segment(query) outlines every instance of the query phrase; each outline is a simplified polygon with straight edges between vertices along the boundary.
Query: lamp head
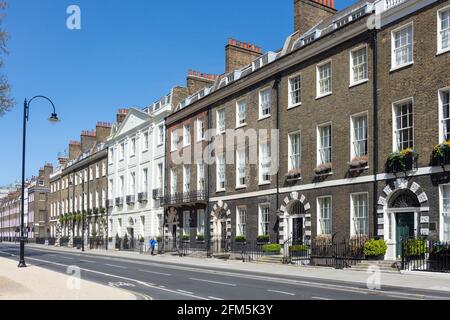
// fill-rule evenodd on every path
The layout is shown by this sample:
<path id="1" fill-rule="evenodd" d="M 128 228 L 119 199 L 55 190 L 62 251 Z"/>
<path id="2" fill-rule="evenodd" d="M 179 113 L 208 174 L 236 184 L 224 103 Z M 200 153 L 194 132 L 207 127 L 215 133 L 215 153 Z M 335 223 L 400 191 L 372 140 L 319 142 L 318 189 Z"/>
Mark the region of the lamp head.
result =
<path id="1" fill-rule="evenodd" d="M 49 119 L 50 122 L 54 124 L 58 123 L 59 121 L 60 123 L 60 120 L 57 115 L 56 113 L 52 113 L 51 117 Z"/>

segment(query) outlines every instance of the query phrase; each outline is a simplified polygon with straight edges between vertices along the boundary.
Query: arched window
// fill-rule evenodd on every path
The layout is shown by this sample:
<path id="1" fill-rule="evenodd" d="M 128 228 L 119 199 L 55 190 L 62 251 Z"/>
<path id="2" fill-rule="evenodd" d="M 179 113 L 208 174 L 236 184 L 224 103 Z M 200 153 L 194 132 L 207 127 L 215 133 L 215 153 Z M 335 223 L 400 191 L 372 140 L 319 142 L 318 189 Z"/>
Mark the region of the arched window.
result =
<path id="1" fill-rule="evenodd" d="M 290 213 L 291 216 L 303 215 L 305 214 L 305 210 L 304 206 L 300 201 L 296 200 L 291 206 Z"/>
<path id="2" fill-rule="evenodd" d="M 392 208 L 413 208 L 420 207 L 420 204 L 417 198 L 416 194 L 409 190 L 401 190 L 392 196 L 389 202 L 389 207 Z"/>

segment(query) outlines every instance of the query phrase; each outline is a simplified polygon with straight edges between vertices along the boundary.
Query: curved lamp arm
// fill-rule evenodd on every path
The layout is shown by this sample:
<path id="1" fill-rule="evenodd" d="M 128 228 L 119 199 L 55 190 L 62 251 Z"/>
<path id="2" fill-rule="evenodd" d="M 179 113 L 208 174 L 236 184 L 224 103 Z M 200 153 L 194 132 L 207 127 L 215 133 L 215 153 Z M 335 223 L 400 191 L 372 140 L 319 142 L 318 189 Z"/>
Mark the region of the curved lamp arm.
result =
<path id="1" fill-rule="evenodd" d="M 53 109 L 53 111 L 52 115 L 50 119 L 54 121 L 58 121 L 59 120 L 56 113 L 56 109 L 54 104 L 52 101 L 52 100 L 45 96 L 39 95 L 38 95 L 28 100 L 30 101 L 25 100 L 26 115 L 26 119 L 28 122 L 29 116 L 29 108 L 32 101 L 38 98 L 41 98 L 47 100 L 51 105 Z"/>

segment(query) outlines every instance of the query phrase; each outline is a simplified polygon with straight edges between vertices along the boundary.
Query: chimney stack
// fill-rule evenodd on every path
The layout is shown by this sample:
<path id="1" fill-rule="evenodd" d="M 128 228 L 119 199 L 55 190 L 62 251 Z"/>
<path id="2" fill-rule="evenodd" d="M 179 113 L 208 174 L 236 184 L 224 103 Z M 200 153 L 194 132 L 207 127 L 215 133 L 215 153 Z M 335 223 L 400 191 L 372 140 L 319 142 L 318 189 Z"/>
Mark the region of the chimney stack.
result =
<path id="1" fill-rule="evenodd" d="M 213 85 L 215 81 L 218 77 L 217 75 L 204 73 L 198 71 L 192 70 L 188 70 L 187 82 L 188 94 L 191 95 L 200 90 L 206 87 Z"/>
<path id="2" fill-rule="evenodd" d="M 323 20 L 335 14 L 337 10 L 335 8 L 334 4 L 334 0 L 294 0 L 294 31 L 299 32 L 301 36 Z"/>
<path id="3" fill-rule="evenodd" d="M 129 110 L 127 109 L 119 109 L 117 115 L 116 120 L 118 124 L 121 124 L 125 119 L 127 115 Z"/>
<path id="4" fill-rule="evenodd" d="M 82 153 L 81 148 L 81 143 L 77 141 L 71 141 L 69 144 L 69 160 L 72 160 L 78 158 L 81 154 Z"/>
<path id="5" fill-rule="evenodd" d="M 250 64 L 254 60 L 263 55 L 263 53 L 261 48 L 253 44 L 239 41 L 235 39 L 229 38 L 226 47 L 226 73 L 232 72 L 234 70 L 240 69 Z"/>
<path id="6" fill-rule="evenodd" d="M 93 129 L 92 131 L 82 131 L 81 136 L 81 148 L 82 152 L 85 152 L 93 148 L 96 142 L 96 133 Z"/>
<path id="7" fill-rule="evenodd" d="M 96 126 L 96 138 L 97 142 L 104 142 L 109 136 L 111 132 L 111 127 L 113 126 L 109 123 L 103 122 L 98 122 Z"/>
<path id="8" fill-rule="evenodd" d="M 58 161 L 59 165 L 64 165 L 68 162 L 68 158 L 66 157 L 62 157 L 62 156 L 58 158 Z"/>

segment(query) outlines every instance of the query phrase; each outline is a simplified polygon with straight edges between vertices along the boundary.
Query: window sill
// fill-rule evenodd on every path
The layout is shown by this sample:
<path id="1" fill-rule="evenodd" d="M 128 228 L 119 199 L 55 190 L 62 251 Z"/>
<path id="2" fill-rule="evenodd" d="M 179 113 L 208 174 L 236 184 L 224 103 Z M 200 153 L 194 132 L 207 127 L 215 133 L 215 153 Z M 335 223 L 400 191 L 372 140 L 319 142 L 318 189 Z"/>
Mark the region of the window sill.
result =
<path id="1" fill-rule="evenodd" d="M 414 62 L 409 62 L 411 63 L 404 64 L 399 66 L 393 67 L 390 69 L 390 72 L 394 72 L 398 70 L 400 70 L 404 68 L 408 67 L 414 64 Z"/>
<path id="2" fill-rule="evenodd" d="M 186 145 L 183 145 L 183 149 L 191 146 L 190 144 Z"/>
<path id="3" fill-rule="evenodd" d="M 261 186 L 270 185 L 271 183 L 271 181 L 268 181 L 264 182 L 259 182 L 259 184 L 257 185 Z"/>
<path id="4" fill-rule="evenodd" d="M 350 88 L 352 88 L 366 83 L 370 80 L 369 79 L 366 79 L 356 82 L 350 84 L 349 87 Z"/>
<path id="5" fill-rule="evenodd" d="M 223 193 L 227 191 L 224 189 L 216 189 L 216 193 Z"/>
<path id="6" fill-rule="evenodd" d="M 333 175 L 334 174 L 331 170 L 331 172 L 325 173 L 315 174 L 316 177 L 325 177 Z"/>
<path id="7" fill-rule="evenodd" d="M 197 141 L 195 142 L 199 143 L 207 141 L 206 140 L 206 138 L 201 138 L 203 139 L 197 139 Z"/>
<path id="8" fill-rule="evenodd" d="M 247 126 L 247 123 L 245 123 L 243 124 L 237 125 L 235 129 L 236 129 L 236 130 Z"/>
<path id="9" fill-rule="evenodd" d="M 263 116 L 262 116 L 257 120 L 260 121 L 267 119 L 271 117 L 271 114 Z"/>
<path id="10" fill-rule="evenodd" d="M 450 46 L 449 48 L 443 49 L 437 51 L 436 56 L 437 56 L 450 52 Z"/>
<path id="11" fill-rule="evenodd" d="M 298 104 L 288 106 L 287 110 L 293 109 L 302 105 L 302 103 L 298 103 Z"/>
<path id="12" fill-rule="evenodd" d="M 220 131 L 222 132 L 218 132 L 217 131 L 216 136 L 220 136 L 225 134 L 225 131 Z"/>
<path id="13" fill-rule="evenodd" d="M 318 100 L 325 97 L 332 95 L 332 92 L 328 92 L 330 93 L 326 93 L 321 95 L 317 95 L 315 99 Z"/>
<path id="14" fill-rule="evenodd" d="M 234 189 L 239 190 L 247 188 L 247 185 L 239 185 L 241 186 L 236 186 L 236 188 Z"/>

